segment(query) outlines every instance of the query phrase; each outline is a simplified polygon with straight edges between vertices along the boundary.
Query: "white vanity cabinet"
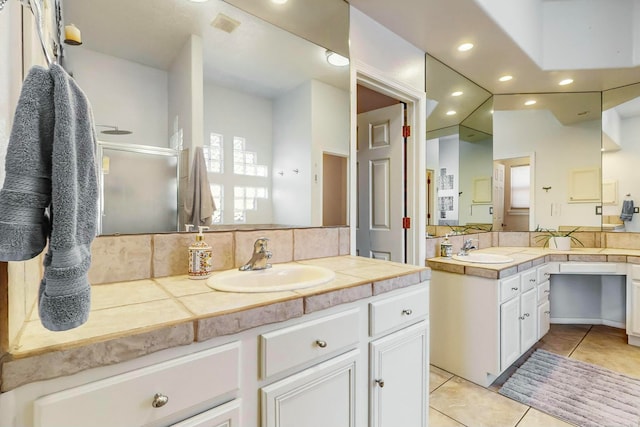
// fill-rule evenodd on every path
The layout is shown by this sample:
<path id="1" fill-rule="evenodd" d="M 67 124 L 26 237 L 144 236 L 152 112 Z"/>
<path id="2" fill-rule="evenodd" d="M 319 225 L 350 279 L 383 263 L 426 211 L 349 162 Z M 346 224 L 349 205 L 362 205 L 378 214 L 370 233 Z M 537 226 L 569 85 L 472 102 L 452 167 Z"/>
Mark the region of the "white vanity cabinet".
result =
<path id="1" fill-rule="evenodd" d="M 509 299 L 500 305 L 500 370 L 503 371 L 537 341 L 537 302 L 536 271 L 533 269 L 500 281 L 500 289 L 510 288 Z M 518 287 L 522 292 L 512 290 Z"/>
<path id="2" fill-rule="evenodd" d="M 235 400 L 191 417 L 187 419 L 172 425 L 169 427 L 241 427 L 241 399 L 237 399 Z"/>
<path id="3" fill-rule="evenodd" d="M 550 278 L 552 273 L 557 273 L 558 265 L 557 263 L 547 263 L 537 268 L 537 317 L 538 321 L 537 330 L 537 338 L 538 340 L 548 333 L 550 326 L 550 317 L 551 317 L 549 296 L 550 292 Z"/>
<path id="4" fill-rule="evenodd" d="M 631 314 L 627 316 L 627 332 L 629 335 L 629 344 L 640 345 L 640 265 L 629 265 L 629 273 L 627 283 L 627 311 Z"/>
<path id="5" fill-rule="evenodd" d="M 369 413 L 370 427 L 426 427 L 428 408 L 428 325 L 429 293 L 428 288 L 422 288 L 379 301 L 370 304 L 370 335 L 375 338 L 369 345 L 369 395 L 370 409 Z"/>

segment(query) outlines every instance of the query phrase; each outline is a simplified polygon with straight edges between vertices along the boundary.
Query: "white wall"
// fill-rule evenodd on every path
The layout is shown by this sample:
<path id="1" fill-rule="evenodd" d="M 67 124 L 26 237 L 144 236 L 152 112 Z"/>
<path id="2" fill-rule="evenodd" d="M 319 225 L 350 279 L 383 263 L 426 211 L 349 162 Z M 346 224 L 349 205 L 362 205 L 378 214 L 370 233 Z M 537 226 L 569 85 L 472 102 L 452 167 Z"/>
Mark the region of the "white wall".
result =
<path id="1" fill-rule="evenodd" d="M 620 134 L 621 150 L 613 152 L 606 152 L 602 154 L 603 175 L 603 179 L 613 179 L 618 181 L 618 205 L 607 205 L 603 206 L 603 215 L 620 215 L 623 200 L 627 199 L 626 194 L 631 194 L 630 198 L 634 201 L 634 206 L 640 206 L 640 169 L 638 166 L 640 163 L 640 117 L 625 119 L 621 120 Z M 640 214 L 634 214 L 632 221 L 625 222 L 625 231 L 640 232 Z"/>
<path id="2" fill-rule="evenodd" d="M 266 187 L 270 196 L 268 200 L 258 199 L 258 211 L 247 211 L 247 222 L 255 224 L 269 224 L 273 222 L 272 215 L 271 189 L 272 175 L 266 178 L 238 175 L 233 174 L 233 140 L 234 136 L 245 138 L 245 150 L 256 152 L 258 164 L 267 166 L 271 174 L 272 169 L 273 119 L 273 109 L 272 100 L 258 96 L 223 87 L 207 81 L 204 86 L 204 142 L 208 143 L 211 133 L 223 134 L 224 140 L 224 163 L 226 167 L 223 174 L 209 174 L 210 184 L 223 184 L 224 192 L 223 223 L 228 224 L 233 223 L 233 212 L 234 208 L 233 191 L 234 186 Z"/>
<path id="3" fill-rule="evenodd" d="M 425 91 L 425 52 L 411 44 L 357 9 L 351 6 L 350 11 L 350 56 L 352 61 L 358 61 L 385 73 L 389 79 L 404 83 L 420 91 Z"/>
<path id="4" fill-rule="evenodd" d="M 311 225 L 318 226 L 323 224 L 322 214 L 323 210 L 323 190 L 332 191 L 332 189 L 322 189 L 323 177 L 323 152 L 348 157 L 350 147 L 350 112 L 349 107 L 350 93 L 327 84 L 314 80 L 311 85 L 312 95 L 312 151 L 310 178 L 312 195 L 311 206 Z"/>
<path id="5" fill-rule="evenodd" d="M 100 133 L 108 128 L 97 126 L 96 129 L 99 140 L 164 147 L 168 147 L 168 76 L 166 71 L 154 68 L 98 52 L 80 46 L 66 49 L 66 66 L 90 100 L 94 114 L 96 125 L 109 125 L 132 131 L 130 135 L 111 135 Z"/>
<path id="6" fill-rule="evenodd" d="M 531 183 L 534 190 L 534 228 L 538 225 L 544 228 L 556 229 L 560 226 L 580 225 L 585 226 L 601 226 L 601 217 L 595 214 L 596 203 L 568 203 L 569 169 L 600 167 L 601 163 L 600 149 L 601 125 L 599 120 L 572 126 L 562 126 L 549 110 L 528 110 L 526 111 L 494 111 L 494 142 L 493 151 L 494 159 L 501 159 L 524 156 L 535 152 L 535 181 Z M 552 186 L 548 192 L 541 190 L 543 186 Z"/>
<path id="7" fill-rule="evenodd" d="M 493 219 L 489 209 L 492 204 L 473 204 L 473 182 L 474 178 L 487 177 L 492 178 L 493 158 L 493 140 L 490 138 L 485 140 L 476 142 L 471 142 L 460 140 L 459 145 L 460 166 L 459 173 L 460 178 L 459 185 L 459 191 L 462 192 L 459 201 L 459 224 L 479 223 L 491 224 Z"/>
<path id="8" fill-rule="evenodd" d="M 311 105 L 312 99 L 311 82 L 306 82 L 288 93 L 277 98 L 274 102 L 273 176 L 272 180 L 273 198 L 273 219 L 275 224 L 307 226 L 311 224 L 311 162 L 312 128 Z M 298 168 L 298 174 L 292 171 Z"/>

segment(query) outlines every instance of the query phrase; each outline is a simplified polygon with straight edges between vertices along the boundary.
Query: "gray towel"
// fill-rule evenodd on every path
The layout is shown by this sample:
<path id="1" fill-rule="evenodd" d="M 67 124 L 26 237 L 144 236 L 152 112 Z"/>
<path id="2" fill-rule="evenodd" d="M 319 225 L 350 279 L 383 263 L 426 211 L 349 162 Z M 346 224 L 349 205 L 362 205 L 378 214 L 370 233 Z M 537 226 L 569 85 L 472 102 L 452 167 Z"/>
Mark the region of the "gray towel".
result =
<path id="1" fill-rule="evenodd" d="M 186 221 L 190 224 L 197 226 L 206 226 L 211 224 L 212 217 L 216 207 L 212 196 L 202 147 L 196 147 L 194 157 L 187 193 L 185 200 L 185 207 Z"/>
<path id="2" fill-rule="evenodd" d="M 29 259 L 42 251 L 48 237 L 48 250 L 44 260 L 44 274 L 39 291 L 39 316 L 44 327 L 55 332 L 77 327 L 86 322 L 89 314 L 91 290 L 87 275 L 90 264 L 90 245 L 96 234 L 97 196 L 97 183 L 95 159 L 96 138 L 90 105 L 85 95 L 63 68 L 53 63 L 49 70 L 33 67 L 24 83 L 7 151 L 5 184 L 0 194 L 0 254 L 0 260 L 18 260 Z M 48 217 L 45 209 L 48 205 Z"/>
<path id="3" fill-rule="evenodd" d="M 634 204 L 633 200 L 624 200 L 620 216 L 621 221 L 631 221 L 633 217 L 634 209 Z"/>

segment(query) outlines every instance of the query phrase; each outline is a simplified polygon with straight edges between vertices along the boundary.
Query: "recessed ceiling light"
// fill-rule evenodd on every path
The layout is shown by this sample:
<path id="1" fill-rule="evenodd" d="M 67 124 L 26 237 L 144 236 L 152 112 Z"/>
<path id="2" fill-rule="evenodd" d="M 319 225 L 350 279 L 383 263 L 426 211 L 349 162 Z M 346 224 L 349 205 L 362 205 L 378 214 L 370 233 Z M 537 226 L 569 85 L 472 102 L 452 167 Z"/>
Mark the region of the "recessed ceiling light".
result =
<path id="1" fill-rule="evenodd" d="M 272 3 L 280 5 L 287 3 L 288 0 L 271 0 Z"/>
<path id="2" fill-rule="evenodd" d="M 536 104 L 537 101 L 533 100 L 527 100 L 524 104 L 524 105 L 529 106 Z"/>
<path id="3" fill-rule="evenodd" d="M 326 50 L 326 58 L 328 63 L 334 66 L 339 66 L 337 67 L 345 66 L 349 65 L 349 59 L 341 55 L 329 50 Z"/>
<path id="4" fill-rule="evenodd" d="M 472 43 L 464 43 L 460 45 L 459 45 L 457 49 L 462 52 L 471 50 L 474 46 Z"/>
<path id="5" fill-rule="evenodd" d="M 559 85 L 564 86 L 564 85 L 568 85 L 572 83 L 573 83 L 573 79 L 569 78 L 565 79 L 564 79 L 559 82 Z"/>
<path id="6" fill-rule="evenodd" d="M 451 116 L 456 114 L 456 111 L 452 110 L 450 110 L 446 112 L 446 115 Z"/>
<path id="7" fill-rule="evenodd" d="M 203 3 L 209 1 L 207 0 L 188 0 L 195 3 Z"/>
<path id="8" fill-rule="evenodd" d="M 513 79 L 513 76 L 509 75 L 504 75 L 499 78 L 499 81 L 504 82 L 509 81 Z"/>
<path id="9" fill-rule="evenodd" d="M 460 96 L 464 93 L 461 91 L 456 91 L 452 93 L 451 92 L 451 96 L 455 97 Z"/>
<path id="10" fill-rule="evenodd" d="M 603 146 L 601 149 L 601 152 L 605 152 L 606 150 Z"/>

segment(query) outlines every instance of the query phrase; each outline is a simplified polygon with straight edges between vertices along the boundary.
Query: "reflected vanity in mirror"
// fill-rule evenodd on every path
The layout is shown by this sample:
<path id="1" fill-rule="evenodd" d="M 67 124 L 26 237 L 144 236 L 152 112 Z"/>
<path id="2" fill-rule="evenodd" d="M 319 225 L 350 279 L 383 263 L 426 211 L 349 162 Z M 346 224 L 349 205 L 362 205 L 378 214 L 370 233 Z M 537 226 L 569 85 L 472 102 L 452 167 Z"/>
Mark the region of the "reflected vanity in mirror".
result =
<path id="1" fill-rule="evenodd" d="M 640 232 L 640 220 L 634 210 L 640 203 L 640 194 L 638 165 L 640 161 L 640 146 L 637 141 L 640 130 L 640 83 L 602 92 L 602 197 L 603 231 L 617 231 Z M 625 212 L 630 205 L 631 201 L 633 205 L 629 212 Z"/>
<path id="2" fill-rule="evenodd" d="M 102 211 L 102 234 L 157 232 L 183 230 L 182 206 L 195 147 L 203 146 L 210 184 L 217 208 L 213 228 L 345 225 L 350 128 L 349 119 L 349 66 L 332 66 L 327 61 L 329 53 L 336 52 L 348 58 L 348 4 L 340 0 L 296 2 L 294 6 L 281 7 L 270 2 L 258 5 L 240 0 L 197 3 L 180 0 L 98 1 L 64 0 L 65 19 L 82 30 L 83 45 L 66 49 L 65 63 L 92 102 L 97 128 L 100 145 L 124 148 L 115 155 L 103 156 L 101 173 Z M 178 160 L 171 163 L 175 174 L 160 166 L 161 175 L 153 178 L 151 168 L 132 157 L 130 166 L 118 167 L 128 148 L 172 156 Z M 140 194 L 148 193 L 152 182 L 161 202 L 155 203 L 131 194 L 137 186 Z M 330 185 L 330 194 L 344 198 L 344 202 L 323 199 L 323 188 Z M 128 130 L 129 134 L 101 132 L 115 127 Z M 113 176 L 135 171 L 146 175 L 144 181 L 134 175 Z M 118 212 L 126 212 L 121 222 L 112 220 Z M 155 214 L 162 218 L 162 225 L 153 221 Z M 341 181 L 323 182 L 340 175 Z M 331 206 L 338 206 L 341 212 L 330 212 Z M 345 191 L 336 191 L 336 186 L 343 186 Z"/>
<path id="3" fill-rule="evenodd" d="M 427 92 L 427 230 L 427 237 L 483 231 L 490 231 L 492 227 L 491 207 L 492 203 L 491 184 L 493 143 L 492 132 L 492 98 L 490 93 L 427 54 L 426 58 Z"/>
<path id="4" fill-rule="evenodd" d="M 494 178 L 494 231 L 534 231 L 538 229 L 572 229 L 578 227 L 583 231 L 600 230 L 601 218 L 599 210 L 601 205 L 601 92 L 561 93 L 514 95 L 494 95 L 493 136 Z"/>

